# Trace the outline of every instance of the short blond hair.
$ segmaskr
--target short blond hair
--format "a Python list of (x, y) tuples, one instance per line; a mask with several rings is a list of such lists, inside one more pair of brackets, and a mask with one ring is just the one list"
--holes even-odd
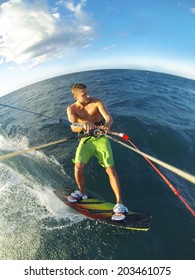
[(77, 84), (72, 85), (71, 90), (72, 94), (75, 95), (76, 95), (76, 93), (80, 90), (86, 89), (88, 87), (84, 84), (80, 83), (75, 83)]

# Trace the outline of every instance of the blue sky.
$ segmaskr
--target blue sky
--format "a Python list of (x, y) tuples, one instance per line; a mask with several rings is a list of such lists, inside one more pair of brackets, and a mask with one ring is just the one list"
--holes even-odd
[(110, 68), (144, 69), (174, 74), (195, 79), (195, 0), (91, 0), (10, 0), (8, 1), (0, 1), (0, 96), (21, 87), (52, 77), (68, 73), (97, 69)]

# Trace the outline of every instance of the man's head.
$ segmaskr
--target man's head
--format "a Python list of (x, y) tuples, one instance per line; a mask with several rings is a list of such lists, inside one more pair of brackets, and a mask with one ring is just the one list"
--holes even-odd
[(87, 87), (85, 84), (79, 83), (77, 83), (73, 85), (72, 84), (71, 91), (73, 95), (73, 96), (77, 95), (77, 93), (88, 88)]
[(80, 103), (89, 103), (90, 99), (89, 93), (87, 89), (87, 86), (86, 85), (81, 83), (77, 83), (72, 86), (71, 91), (73, 95), (74, 98)]

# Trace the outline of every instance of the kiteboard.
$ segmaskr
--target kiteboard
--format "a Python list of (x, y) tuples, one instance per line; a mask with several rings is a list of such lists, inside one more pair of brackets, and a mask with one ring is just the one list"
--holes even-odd
[(120, 221), (115, 221), (110, 219), (113, 213), (112, 208), (113, 210), (114, 204), (96, 198), (90, 197), (87, 199), (74, 203), (70, 203), (67, 198), (67, 196), (69, 196), (72, 191), (70, 189), (66, 189), (64, 190), (55, 190), (54, 193), (58, 198), (68, 206), (74, 209), (85, 216), (95, 220), (97, 220), (103, 223), (105, 223), (118, 227), (130, 230), (139, 230), (146, 231), (150, 229), (151, 222), (153, 217), (149, 214), (131, 211), (129, 210), (124, 220)]

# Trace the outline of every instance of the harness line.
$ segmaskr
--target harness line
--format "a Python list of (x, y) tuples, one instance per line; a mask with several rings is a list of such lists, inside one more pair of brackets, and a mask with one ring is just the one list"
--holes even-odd
[(75, 136), (71, 136), (73, 137), (67, 137), (67, 138), (56, 141), (41, 145), (34, 147), (29, 148), (24, 150), (19, 151), (6, 154), (0, 156), (0, 161), (1, 161), (11, 158), (27, 153), (35, 150), (41, 149), (54, 145), (65, 142), (73, 138), (75, 138)]
[(56, 121), (57, 120), (53, 117), (41, 114), (41, 113), (34, 112), (29, 110), (24, 109), (10, 105), (0, 103), (0, 106), (9, 108), (14, 109), (20, 111), (26, 112), (29, 113), (43, 117), (52, 119)]

